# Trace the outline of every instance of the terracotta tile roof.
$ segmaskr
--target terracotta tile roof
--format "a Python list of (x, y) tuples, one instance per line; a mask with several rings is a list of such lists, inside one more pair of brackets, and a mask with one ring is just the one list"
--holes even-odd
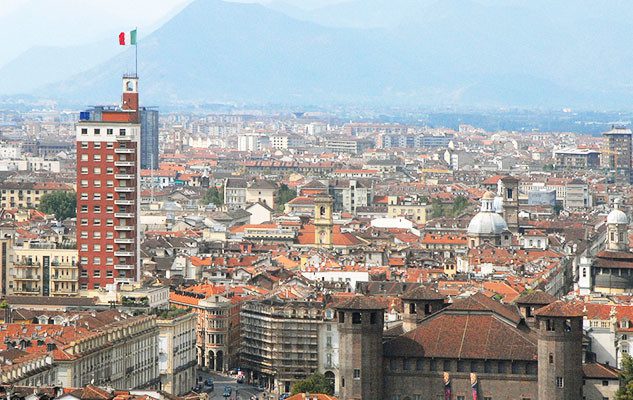
[(464, 299), (457, 300), (445, 309), (455, 311), (491, 311), (510, 321), (517, 323), (520, 321), (521, 317), (516, 307), (511, 306), (509, 307), (485, 296), (485, 295), (479, 292)]
[(384, 353), (389, 356), (465, 359), (514, 360), (523, 360), (532, 361), (537, 359), (537, 344), (536, 335), (532, 332), (525, 332), (501, 318), (495, 313), (485, 314), (454, 314), (441, 311), (421, 322), (417, 328), (385, 344)]
[(597, 363), (583, 363), (582, 367), (583, 369), (583, 374), (585, 378), (594, 379), (611, 379), (615, 380), (619, 379), (619, 375), (620, 371), (613, 367), (608, 365)]
[(338, 309), (357, 310), (380, 310), (385, 308), (377, 299), (369, 296), (355, 295), (355, 296), (336, 303), (334, 307)]
[(541, 290), (534, 290), (534, 291), (527, 293), (522, 294), (521, 296), (514, 301), (516, 304), (539, 305), (546, 305), (552, 303), (556, 301), (555, 297)]
[(423, 285), (417, 287), (409, 290), (402, 294), (401, 298), (404, 300), (442, 300), (446, 297), (435, 290), (434, 290)]
[(534, 314), (540, 317), (583, 317), (583, 308), (581, 303), (570, 303), (558, 300), (537, 310)]
[(297, 394), (289, 397), (285, 400), (337, 400), (337, 398), (333, 396), (325, 394), (313, 394), (299, 393)]

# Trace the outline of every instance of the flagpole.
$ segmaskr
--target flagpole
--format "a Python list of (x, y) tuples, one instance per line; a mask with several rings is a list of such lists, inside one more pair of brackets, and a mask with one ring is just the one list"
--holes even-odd
[(137, 36), (136, 38), (135, 49), (135, 75), (137, 79), (138, 77), (138, 38), (137, 27), (135, 27), (135, 31)]

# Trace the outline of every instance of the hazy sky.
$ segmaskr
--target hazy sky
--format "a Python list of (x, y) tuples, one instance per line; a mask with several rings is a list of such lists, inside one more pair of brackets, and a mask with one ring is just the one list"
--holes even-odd
[[(157, 27), (193, 0), (10, 0), (0, 0), (0, 35), (3, 39), (0, 54), (0, 67), (34, 46), (76, 46), (103, 40), (121, 31), (138, 27), (141, 37)], [(277, 1), (299, 8), (312, 9), (344, 0), (230, 0), (234, 1), (267, 3)]]

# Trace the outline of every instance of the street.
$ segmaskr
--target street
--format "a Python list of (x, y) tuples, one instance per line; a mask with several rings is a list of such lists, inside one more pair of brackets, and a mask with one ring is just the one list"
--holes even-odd
[[(232, 390), (231, 395), (228, 399), (231, 400), (249, 400), (253, 395), (259, 400), (264, 399), (264, 393), (254, 386), (247, 384), (237, 384), (235, 376), (228, 376), (220, 374), (205, 372), (198, 369), (198, 376), (205, 380), (210, 377), (214, 382), (214, 391), (209, 393), (209, 400), (223, 400), (227, 399), (223, 395), (225, 386), (229, 386)], [(270, 397), (271, 399), (276, 397)]]

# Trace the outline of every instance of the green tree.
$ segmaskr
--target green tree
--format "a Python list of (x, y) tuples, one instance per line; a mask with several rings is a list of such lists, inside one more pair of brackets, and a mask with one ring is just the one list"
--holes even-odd
[(615, 400), (633, 400), (633, 358), (629, 354), (625, 353), (622, 359), (622, 368), (620, 374), (620, 387), (616, 393)]
[(61, 191), (54, 191), (41, 196), (39, 210), (47, 214), (54, 214), (58, 220), (63, 220), (77, 216), (76, 215), (76, 196), (75, 192)]
[(217, 206), (223, 205), (224, 201), (224, 197), (222, 188), (219, 189), (215, 187), (212, 187), (207, 190), (201, 202), (206, 205), (211, 203)]
[(431, 203), (432, 207), (432, 214), (433, 218), (438, 218), (444, 216), (445, 212), (444, 206), (440, 198), (433, 198)]
[(334, 389), (331, 383), (323, 374), (316, 373), (303, 380), (296, 382), (293, 386), (292, 391), (292, 395), (300, 393), (327, 394), (331, 396), (334, 392)]
[(290, 188), (285, 184), (281, 184), (277, 191), (275, 195), (276, 199), (275, 202), (281, 210), (285, 204), (295, 198), (297, 194), (296, 190)]
[(468, 204), (468, 199), (465, 197), (460, 195), (456, 197), (453, 203), (452, 210), (452, 215), (455, 216), (459, 215), (462, 212), (467, 208)]

